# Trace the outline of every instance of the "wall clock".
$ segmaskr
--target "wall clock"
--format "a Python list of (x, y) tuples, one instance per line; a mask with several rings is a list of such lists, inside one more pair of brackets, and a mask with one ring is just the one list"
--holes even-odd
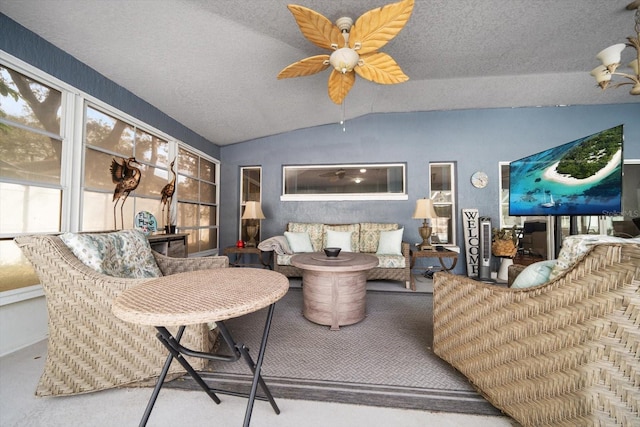
[(471, 177), (471, 182), (474, 187), (479, 188), (485, 188), (488, 183), (488, 177), (486, 173), (481, 171), (476, 171)]

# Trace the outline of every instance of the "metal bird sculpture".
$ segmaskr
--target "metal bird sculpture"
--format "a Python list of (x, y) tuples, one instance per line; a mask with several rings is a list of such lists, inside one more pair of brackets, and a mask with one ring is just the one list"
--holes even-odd
[(165, 225), (171, 225), (170, 217), (172, 198), (175, 191), (176, 174), (173, 168), (174, 168), (175, 158), (170, 164), (170, 171), (173, 176), (170, 182), (165, 185), (161, 191), (161, 200), (163, 217), (164, 219), (164, 211), (166, 205), (167, 207), (167, 212), (166, 221)]
[(117, 230), (116, 213), (117, 202), (121, 200), (120, 210), (121, 214), (121, 225), (124, 229), (123, 212), (123, 206), (129, 194), (137, 188), (140, 182), (141, 176), (141, 170), (133, 166), (132, 164), (140, 165), (136, 160), (134, 156), (127, 159), (122, 158), (122, 164), (113, 158), (110, 168), (113, 183), (117, 185), (116, 186), (113, 197), (114, 205), (114, 226)]

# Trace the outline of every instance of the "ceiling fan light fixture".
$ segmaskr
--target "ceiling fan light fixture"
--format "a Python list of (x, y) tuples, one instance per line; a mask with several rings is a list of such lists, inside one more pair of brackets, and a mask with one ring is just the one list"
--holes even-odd
[(353, 71), (353, 70), (358, 63), (360, 58), (357, 52), (352, 49), (347, 47), (343, 47), (333, 52), (330, 56), (329, 62), (334, 69), (343, 74)]
[(605, 89), (611, 79), (611, 74), (605, 65), (600, 65), (592, 70), (590, 73), (594, 78), (595, 76), (596, 81), (601, 88)]

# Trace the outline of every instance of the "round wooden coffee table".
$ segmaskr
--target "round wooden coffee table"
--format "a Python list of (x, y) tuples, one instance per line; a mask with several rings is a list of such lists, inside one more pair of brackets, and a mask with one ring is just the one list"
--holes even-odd
[(291, 264), (303, 270), (303, 316), (314, 323), (331, 326), (331, 330), (339, 330), (340, 325), (349, 325), (359, 322), (365, 317), (366, 297), (366, 271), (378, 266), (378, 258), (373, 255), (358, 253), (342, 252), (337, 258), (329, 258), (323, 253), (308, 253), (296, 255), (291, 258)]

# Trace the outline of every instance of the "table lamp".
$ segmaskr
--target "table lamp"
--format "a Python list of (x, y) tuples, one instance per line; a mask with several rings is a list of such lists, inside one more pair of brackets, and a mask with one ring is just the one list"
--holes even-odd
[[(245, 204), (245, 209), (243, 214), (242, 219), (247, 221), (246, 229), (249, 240), (246, 244), (246, 247), (256, 247), (257, 243), (255, 239), (258, 233), (259, 227), (259, 220), (266, 219), (264, 215), (261, 208), (260, 202), (254, 201), (247, 201)], [(251, 223), (255, 221), (255, 225)]]
[(437, 216), (434, 209), (432, 199), (427, 198), (417, 200), (415, 209), (412, 218), (417, 219), (423, 219), (423, 223), (419, 230), (420, 237), (424, 240), (417, 246), (422, 250), (428, 250), (433, 249), (430, 243), (430, 237), (432, 233), (432, 228), (427, 224), (427, 219), (436, 218)]

